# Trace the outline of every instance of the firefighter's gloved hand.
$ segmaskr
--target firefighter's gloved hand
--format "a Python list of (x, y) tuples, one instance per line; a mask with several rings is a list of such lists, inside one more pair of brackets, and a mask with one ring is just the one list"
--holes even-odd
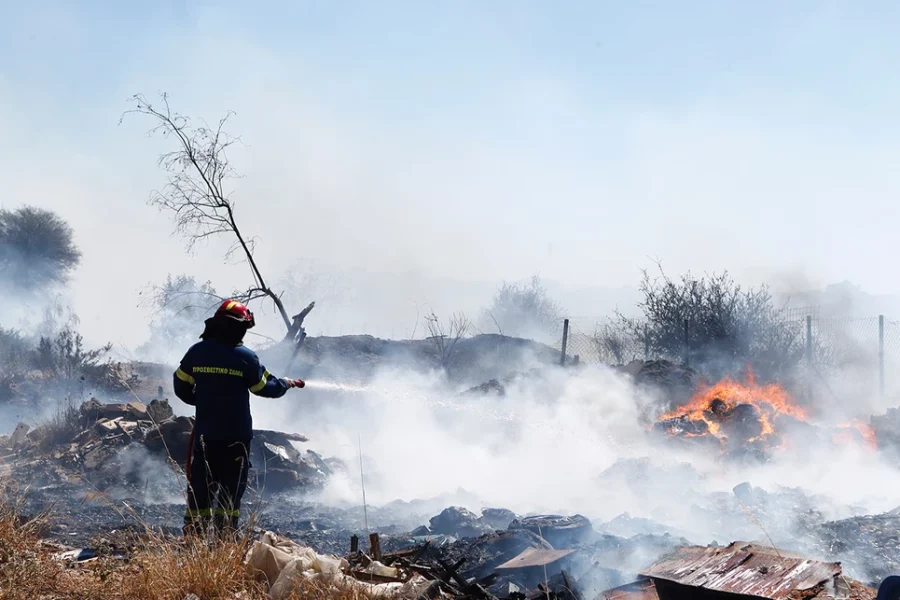
[(284, 380), (289, 388), (301, 388), (305, 387), (305, 381), (298, 379), (293, 379), (285, 378)]

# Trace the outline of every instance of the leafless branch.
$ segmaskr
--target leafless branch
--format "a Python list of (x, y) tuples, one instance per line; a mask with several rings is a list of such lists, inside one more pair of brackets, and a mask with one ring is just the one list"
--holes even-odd
[(412, 301), (416, 309), (416, 318), (412, 332), (409, 339), (414, 339), (418, 328), (420, 317), (420, 308), (418, 303), (414, 300)]
[(494, 312), (489, 310), (487, 313), (491, 320), (492, 320), (498, 331), (501, 336), (503, 335), (503, 331), (502, 328), (497, 320), (494, 315), (493, 313)]
[(458, 342), (468, 334), (471, 328), (471, 323), (463, 313), (454, 313), (447, 322), (443, 322), (432, 312), (424, 318), (429, 335), (429, 339), (433, 344), (442, 367), (449, 378), (451, 374), (451, 360)]
[(185, 239), (190, 252), (198, 242), (220, 235), (232, 235), (235, 241), (227, 254), (228, 258), (238, 251), (249, 266), (254, 285), (247, 293), (246, 299), (268, 297), (274, 303), (287, 329), (291, 331), (292, 323), (279, 296), (268, 287), (254, 256), (254, 240), (244, 235), (236, 220), (236, 204), (228, 189), (229, 182), (238, 177), (228, 159), (228, 150), (241, 140), (225, 132), (225, 126), (233, 113), (229, 112), (213, 127), (203, 124), (192, 126), (191, 119), (172, 111), (168, 95), (162, 94), (159, 105), (151, 104), (142, 94), (132, 97), (135, 107), (124, 114), (136, 113), (151, 118), (156, 123), (149, 132), (176, 141), (176, 150), (162, 154), (157, 164), (168, 173), (168, 181), (162, 189), (152, 193), (149, 202), (158, 209), (172, 213), (176, 229)]

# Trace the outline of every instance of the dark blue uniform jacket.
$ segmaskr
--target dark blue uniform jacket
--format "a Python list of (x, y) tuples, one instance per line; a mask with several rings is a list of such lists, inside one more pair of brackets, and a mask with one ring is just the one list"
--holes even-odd
[(249, 401), (249, 393), (268, 398), (280, 398), (289, 389), (286, 382), (270, 374), (260, 362), (255, 352), (244, 346), (233, 346), (208, 338), (192, 346), (185, 355), (173, 378), (175, 394), (183, 401), (196, 407), (195, 434), (209, 440), (248, 441), (252, 438), (252, 420)]

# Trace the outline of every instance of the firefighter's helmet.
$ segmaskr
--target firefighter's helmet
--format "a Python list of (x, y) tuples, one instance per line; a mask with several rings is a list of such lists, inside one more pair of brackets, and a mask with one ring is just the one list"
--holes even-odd
[(251, 311), (242, 303), (238, 301), (229, 299), (224, 302), (216, 311), (215, 317), (223, 317), (235, 320), (239, 322), (247, 324), (247, 328), (252, 328), (255, 324), (255, 320)]

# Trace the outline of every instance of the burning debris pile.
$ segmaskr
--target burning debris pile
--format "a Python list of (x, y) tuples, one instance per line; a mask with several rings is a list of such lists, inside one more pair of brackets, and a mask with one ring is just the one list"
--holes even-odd
[(807, 412), (793, 401), (787, 391), (776, 384), (759, 385), (750, 373), (744, 383), (727, 377), (712, 386), (702, 385), (687, 404), (661, 416), (655, 428), (670, 435), (699, 439), (731, 450), (757, 446), (761, 448), (776, 447), (782, 443), (780, 435), (776, 431), (776, 426), (789, 421), (794, 423), (807, 421)]
[[(120, 404), (108, 404), (92, 399), (77, 408), (72, 408), (50, 422), (33, 429), (21, 422), (11, 435), (0, 435), (0, 457), (5, 461), (5, 470), (29, 475), (27, 480), (39, 486), (58, 485), (83, 479), (100, 492), (125, 484), (138, 485), (146, 481), (146, 461), (133, 459), (140, 454), (185, 470), (194, 418), (175, 416), (167, 400), (154, 400), (148, 405), (136, 401)], [(256, 430), (252, 441), (250, 482), (256, 490), (269, 494), (290, 490), (318, 490), (339, 465), (335, 460), (326, 460), (311, 450), (302, 453), (291, 443), (309, 441), (303, 436), (270, 431)]]
[(730, 458), (753, 458), (766, 461), (768, 450), (784, 447), (794, 441), (827, 439), (835, 444), (855, 442), (875, 448), (877, 444), (873, 428), (857, 420), (831, 428), (824, 428), (811, 424), (809, 410), (796, 401), (786, 389), (777, 383), (760, 384), (749, 370), (743, 382), (727, 377), (712, 385), (701, 384), (687, 403), (662, 415), (654, 425), (655, 431), (677, 439), (720, 451)]

